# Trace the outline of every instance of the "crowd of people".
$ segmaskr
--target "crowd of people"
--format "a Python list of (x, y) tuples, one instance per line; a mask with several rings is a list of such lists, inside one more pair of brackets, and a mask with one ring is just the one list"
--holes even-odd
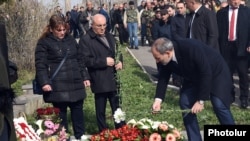
[[(152, 53), (156, 61), (159, 74), (155, 97), (152, 108), (153, 112), (161, 110), (161, 103), (165, 98), (166, 90), (171, 74), (180, 88), (180, 106), (182, 110), (192, 109), (189, 113), (183, 111), (183, 119), (189, 140), (196, 141), (202, 140), (196, 115), (204, 109), (204, 100), (210, 100), (220, 124), (235, 125), (234, 118), (229, 108), (235, 97), (233, 78), (235, 72), (239, 74), (240, 96), (241, 108), (246, 109), (248, 105), (249, 86), (248, 71), (250, 44), (250, 9), (240, 0), (217, 1), (183, 0), (170, 1), (162, 0), (142, 1), (138, 8), (133, 0), (126, 3), (114, 3), (112, 9), (109, 10), (107, 4), (103, 3), (97, 10), (90, 1), (86, 1), (86, 8), (74, 6), (72, 10), (63, 14), (60, 6), (56, 7), (54, 13), (50, 16), (48, 24), (37, 43), (35, 53), (36, 78), (42, 86), (44, 101), (60, 109), (61, 124), (68, 130), (67, 108), (70, 108), (71, 119), (75, 138), (79, 139), (85, 132), (83, 105), (86, 94), (85, 88), (89, 86), (94, 94), (97, 125), (100, 132), (108, 128), (106, 121), (106, 106), (108, 100), (113, 114), (119, 107), (118, 87), (116, 79), (116, 73), (123, 68), (123, 59), (122, 54), (117, 55), (115, 36), (118, 34), (120, 44), (127, 43), (130, 49), (137, 49), (146, 45), (151, 46)], [(11, 140), (13, 124), (8, 119), (9, 112), (4, 111), (3, 107), (0, 107), (1, 126), (0, 139)], [(7, 82), (1, 82), (1, 91), (7, 89), (11, 89), (6, 70), (4, 75), (0, 77)], [(126, 122), (114, 123), (116, 129), (123, 126)], [(6, 66), (6, 58), (1, 57), (2, 65)], [(57, 74), (52, 81), (50, 78), (53, 74)], [(139, 45), (138, 34), (142, 37)], [(1, 43), (1, 48), (7, 46)], [(79, 43), (74, 39), (79, 38)]]

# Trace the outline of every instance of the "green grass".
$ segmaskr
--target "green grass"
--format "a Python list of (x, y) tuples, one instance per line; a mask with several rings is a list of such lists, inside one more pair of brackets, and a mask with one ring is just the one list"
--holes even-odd
[(16, 94), (16, 96), (19, 96), (23, 94), (22, 87), (23, 85), (31, 83), (31, 80), (34, 79), (34, 72), (32, 72), (24, 70), (18, 70), (18, 80), (14, 83), (13, 83), (11, 87), (13, 88)]
[[(151, 82), (147, 75), (141, 69), (131, 55), (127, 52), (125, 48), (122, 48), (122, 52), (124, 57), (124, 70), (120, 71), (121, 76), (121, 80), (122, 86), (121, 90), (122, 94), (122, 108), (126, 115), (126, 120), (134, 119), (138, 120), (142, 118), (150, 118), (154, 120), (167, 121), (182, 130), (185, 130), (184, 127), (180, 110), (178, 102), (179, 96), (177, 92), (170, 90), (167, 91), (166, 97), (162, 105), (163, 112), (158, 114), (151, 114), (150, 112), (151, 106), (153, 103), (156, 86)], [(87, 98), (86, 98), (83, 106), (84, 110), (86, 134), (94, 134), (98, 132), (98, 130), (95, 118), (94, 98), (94, 94), (92, 94), (90, 88), (87, 88)], [(219, 124), (215, 115), (213, 112), (211, 105), (208, 100), (205, 104), (205, 108), (202, 112), (198, 114), (198, 119), (200, 124), (201, 130), (205, 124)], [(243, 110), (235, 106), (232, 106), (231, 109), (236, 122), (236, 124), (250, 124), (250, 114), (249, 110)], [(113, 122), (109, 103), (106, 110), (107, 122), (111, 130), (113, 127), (114, 129)], [(70, 113), (69, 115), (69, 122), (71, 126)], [(72, 134), (72, 128), (71, 131)]]
[[(150, 110), (153, 103), (156, 86), (149, 80), (148, 75), (143, 72), (140, 67), (127, 51), (124, 47), (122, 51), (124, 58), (124, 70), (120, 71), (121, 76), (122, 88), (121, 87), (122, 95), (122, 108), (125, 112), (127, 121), (131, 119), (135, 119), (138, 120), (145, 117), (150, 118), (154, 120), (165, 120), (177, 127), (185, 131), (180, 110), (178, 102), (179, 98), (178, 92), (170, 90), (167, 91), (166, 97), (162, 105), (162, 109), (166, 110), (158, 114), (151, 114)], [(98, 132), (95, 119), (94, 100), (93, 94), (88, 90), (88, 95), (85, 101), (84, 108), (85, 115), (86, 129), (87, 134), (93, 134)], [(213, 112), (212, 107), (209, 100), (205, 104), (205, 108), (202, 112), (198, 114), (198, 119), (200, 124), (201, 130), (205, 124), (219, 124), (217, 118)], [(236, 122), (236, 124), (250, 124), (250, 112), (247, 110), (243, 110), (235, 106), (232, 106), (231, 109)], [(111, 129), (113, 127), (113, 121), (110, 117), (107, 121)], [(108, 104), (107, 109), (107, 117), (111, 116), (110, 108)]]

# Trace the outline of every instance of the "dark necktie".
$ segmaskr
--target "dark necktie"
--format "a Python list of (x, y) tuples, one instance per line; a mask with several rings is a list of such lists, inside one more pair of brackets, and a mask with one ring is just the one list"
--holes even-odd
[(194, 11), (191, 15), (191, 18), (189, 24), (189, 30), (188, 34), (189, 32), (188, 37), (191, 38), (192, 38), (192, 26), (195, 16), (196, 13)]

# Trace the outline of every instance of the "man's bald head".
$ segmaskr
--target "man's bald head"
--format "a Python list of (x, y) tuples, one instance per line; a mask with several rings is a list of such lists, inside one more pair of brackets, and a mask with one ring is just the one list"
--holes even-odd
[(105, 16), (104, 16), (101, 14), (97, 14), (92, 17), (93, 24), (96, 23), (105, 22), (106, 24), (106, 20)]
[(97, 14), (93, 16), (92, 19), (92, 28), (94, 32), (98, 35), (104, 35), (107, 24), (106, 26), (106, 20), (105, 16), (104, 16), (101, 14)]

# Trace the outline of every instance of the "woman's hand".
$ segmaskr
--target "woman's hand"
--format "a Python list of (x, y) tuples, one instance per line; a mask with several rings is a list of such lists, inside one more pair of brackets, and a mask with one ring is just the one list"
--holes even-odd
[(42, 89), (44, 92), (48, 92), (52, 91), (52, 87), (48, 84), (47, 84), (43, 86)]

